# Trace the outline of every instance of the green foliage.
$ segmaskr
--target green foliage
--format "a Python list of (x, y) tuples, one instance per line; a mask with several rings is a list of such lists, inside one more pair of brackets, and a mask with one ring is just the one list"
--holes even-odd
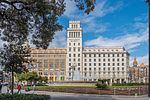
[(96, 87), (99, 89), (107, 89), (108, 87), (106, 83), (108, 81), (105, 79), (101, 80), (103, 79), (99, 79), (97, 83), (96, 82)]
[(73, 0), (77, 3), (77, 7), (81, 10), (85, 10), (83, 11), (88, 14), (92, 11), (94, 10), (95, 6), (96, 0)]
[(47, 79), (49, 78), (45, 77), (38, 76), (36, 72), (24, 72), (20, 74), (17, 74), (17, 80), (20, 81), (24, 81), (37, 82), (37, 81), (42, 82), (46, 82), (49, 80)]
[(38, 81), (41, 82), (47, 82), (48, 81), (48, 77), (43, 77), (39, 76)]
[(24, 72), (20, 74), (17, 74), (17, 77), (18, 81), (28, 81), (33, 82), (38, 81), (38, 77), (39, 78), (36, 72)]
[(46, 95), (42, 95), (32, 94), (16, 94), (12, 95), (8, 94), (0, 94), (0, 100), (50, 100), (50, 96)]
[(112, 86), (135, 86), (144, 85), (148, 85), (145, 83), (121, 83), (123, 84), (119, 83), (113, 83)]
[(98, 89), (107, 89), (107, 87), (108, 89), (107, 84), (101, 84), (97, 83), (96, 86)]
[[(23, 39), (27, 39), (29, 34), (32, 38), (31, 42), (39, 48), (41, 47), (45, 49), (47, 48), (49, 44), (52, 40), (55, 33), (56, 32), (62, 30), (62, 25), (59, 24), (58, 19), (64, 12), (65, 10), (66, 4), (64, 0), (0, 0), (0, 29), (4, 30), (2, 32), (4, 36), (3, 39), (1, 40), (5, 41), (9, 41), (5, 36), (8, 36), (9, 38), (14, 35), (18, 38), (21, 36), (25, 38)], [(89, 14), (94, 8), (96, 0), (74, 0), (77, 6), (80, 10), (84, 10), (85, 13)]]

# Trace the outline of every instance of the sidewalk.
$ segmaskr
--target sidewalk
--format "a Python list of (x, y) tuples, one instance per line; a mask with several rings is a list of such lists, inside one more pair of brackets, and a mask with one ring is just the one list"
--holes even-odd
[(103, 95), (89, 94), (83, 94), (69, 93), (59, 92), (55, 92), (41, 91), (31, 91), (27, 92), (23, 90), (22, 89), (22, 93), (33, 94), (31, 93), (36, 94), (42, 94), (51, 95), (52, 97), (55, 96), (98, 96), (96, 97), (100, 96), (101, 98), (101, 96), (106, 97), (110, 96), (114, 99), (117, 100), (150, 100), (150, 97), (149, 99), (147, 95), (136, 96), (132, 96), (118, 95)]

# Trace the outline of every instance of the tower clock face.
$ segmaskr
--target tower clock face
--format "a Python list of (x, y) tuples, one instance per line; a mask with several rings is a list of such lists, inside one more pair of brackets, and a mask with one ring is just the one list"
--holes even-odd
[(81, 40), (79, 39), (69, 39), (70, 42), (79, 42)]

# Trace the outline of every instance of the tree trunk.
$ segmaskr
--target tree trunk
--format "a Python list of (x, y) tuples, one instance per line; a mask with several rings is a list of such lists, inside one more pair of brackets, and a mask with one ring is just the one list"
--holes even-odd
[(11, 70), (12, 75), (12, 79), (11, 86), (11, 92), (13, 95), (14, 90), (13, 92), (14, 88), (14, 76), (13, 65), (12, 68), (12, 72)]

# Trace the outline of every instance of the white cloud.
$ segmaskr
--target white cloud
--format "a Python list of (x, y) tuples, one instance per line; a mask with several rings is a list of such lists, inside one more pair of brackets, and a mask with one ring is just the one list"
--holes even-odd
[(102, 1), (97, 3), (93, 12), (90, 13), (90, 15), (97, 17), (102, 17), (108, 14), (112, 13), (117, 10), (121, 8), (123, 4), (123, 2), (118, 1), (120, 2), (118, 2), (114, 5), (110, 5), (108, 4), (108, 0), (104, 0)]
[(125, 35), (119, 36), (114, 38), (110, 38), (99, 36), (98, 38), (91, 40), (85, 41), (85, 46), (123, 46), (127, 48), (125, 49), (129, 49), (127, 50), (135, 48), (141, 45), (141, 43), (149, 41), (148, 40), (148, 29), (146, 25), (143, 24), (145, 23), (139, 23), (143, 25), (142, 27), (136, 24), (137, 25), (135, 25), (133, 30), (134, 30), (138, 27), (139, 28), (138, 32), (132, 33), (128, 32), (127, 31)]
[(54, 38), (50, 44), (49, 48), (50, 47), (57, 48), (55, 47), (59, 48), (57, 47), (61, 48), (65, 48), (66, 46), (66, 34), (64, 33), (66, 33), (65, 30), (61, 31), (57, 32), (54, 36)]
[(65, 16), (68, 18), (73, 18), (78, 15), (76, 14), (80, 11), (79, 10), (76, 6), (75, 2), (71, 0), (65, 0), (66, 4), (66, 8), (64, 9), (66, 9), (64, 13), (64, 17)]

